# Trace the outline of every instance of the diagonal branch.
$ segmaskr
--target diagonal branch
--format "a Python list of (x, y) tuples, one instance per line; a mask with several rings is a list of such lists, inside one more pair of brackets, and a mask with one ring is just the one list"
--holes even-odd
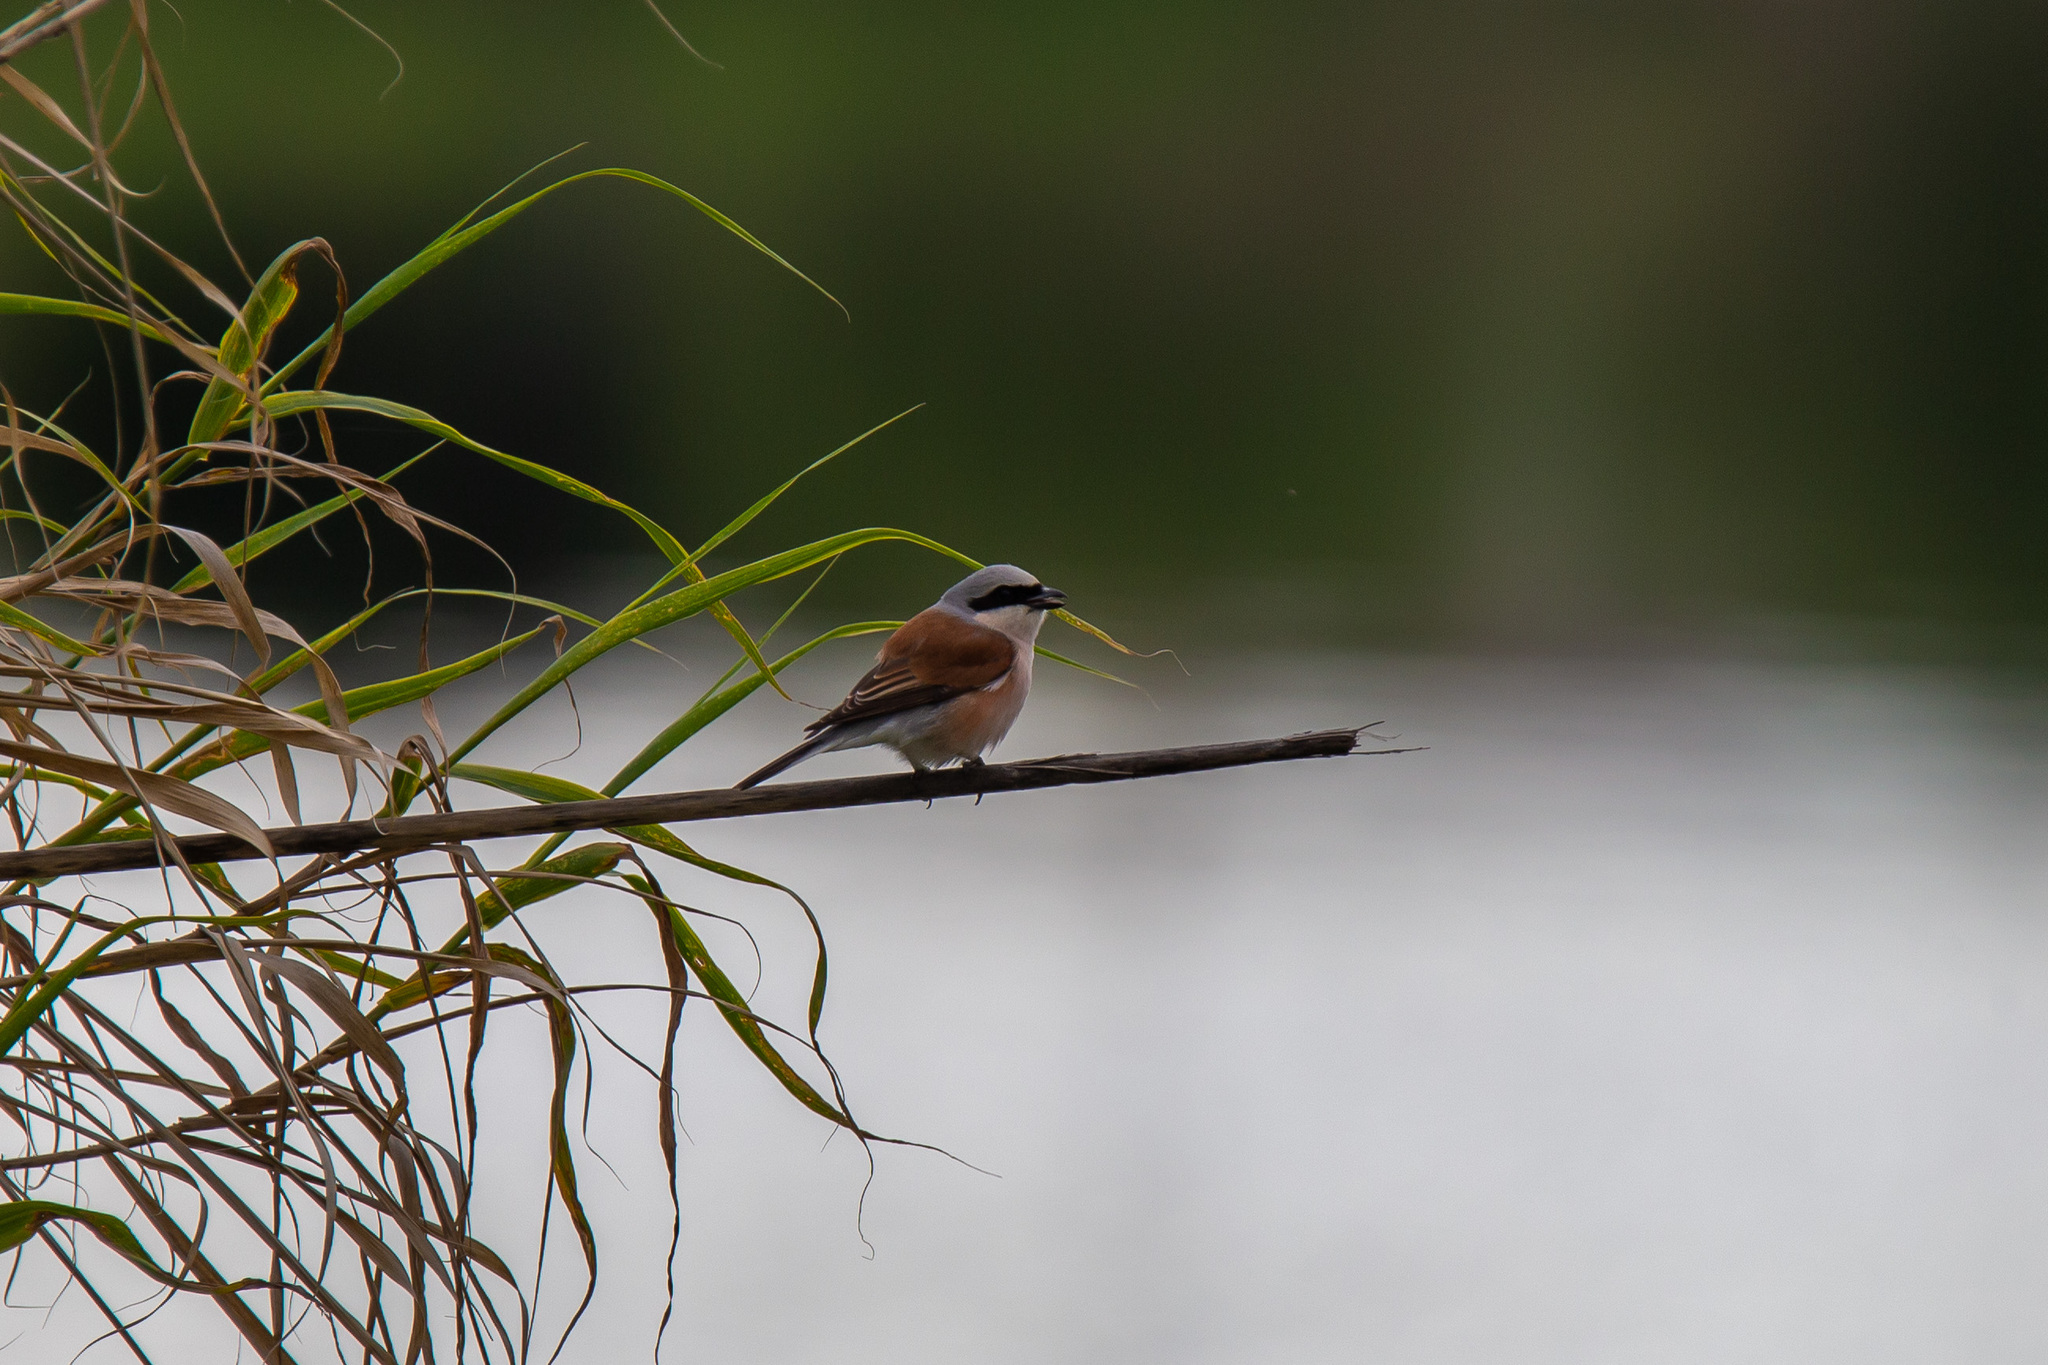
[[(1309, 758), (1415, 752), (1406, 748), (1358, 750), (1361, 727), (1307, 733), (1277, 739), (1110, 754), (1073, 754), (1022, 762), (880, 776), (778, 784), (742, 790), (719, 789), (276, 828), (266, 831), (279, 857), (373, 851), (393, 855), (440, 844), (635, 825), (664, 824), (935, 799), (1117, 781)], [(158, 848), (145, 840), (48, 847), (0, 855), (0, 877), (33, 879), (160, 866)], [(263, 854), (233, 835), (211, 834), (182, 837), (173, 842), (192, 864), (261, 858)]]

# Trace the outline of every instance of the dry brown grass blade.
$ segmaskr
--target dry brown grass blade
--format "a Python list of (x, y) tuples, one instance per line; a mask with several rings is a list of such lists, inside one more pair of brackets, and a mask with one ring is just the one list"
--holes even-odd
[(45, 0), (22, 18), (0, 32), (0, 63), (9, 61), (43, 41), (62, 35), (70, 25), (81, 20), (105, 4), (107, 0)]
[(60, 580), (70, 578), (82, 570), (127, 553), (143, 542), (162, 533), (162, 527), (136, 526), (102, 540), (85, 551), (74, 554), (33, 572), (0, 578), (0, 602), (15, 602), (41, 591)]
[[(41, 590), (44, 594), (86, 602), (142, 618), (192, 625), (246, 630), (246, 617), (230, 603), (219, 603), (183, 596), (149, 584), (120, 579), (64, 579), (55, 581)], [(306, 652), (326, 707), (327, 727), (344, 735), (349, 731), (348, 706), (338, 678), (323, 654), (313, 648), (295, 627), (272, 612), (251, 607), (262, 634), (287, 640)], [(202, 656), (153, 651), (131, 644), (116, 648), (115, 655), (130, 654), (146, 661), (219, 671), (241, 683), (242, 676)], [(351, 749), (336, 749), (344, 759), (344, 779), (354, 797), (354, 760), (358, 758), (388, 770), (389, 760), (372, 749), (359, 753)]]
[[(224, 1289), (228, 1282), (148, 1189), (117, 1159), (104, 1164), (185, 1266), (200, 1283), (216, 1289)], [(295, 1360), (246, 1305), (232, 1294), (222, 1293), (212, 1296), (237, 1329), (258, 1352), (258, 1360), (285, 1365), (295, 1365)]]
[(329, 976), (303, 962), (285, 958), (280, 953), (265, 952), (251, 955), (256, 966), (262, 971), (284, 976), (334, 1021), (354, 1044), (382, 1067), (393, 1083), (402, 1109), (405, 1090), (405, 1067), (378, 1029), (360, 1012)]
[(0, 64), (0, 82), (4, 82), (54, 125), (81, 146), (89, 149), (93, 144), (88, 135), (76, 125), (54, 99), (10, 64)]
[(175, 106), (149, 36), (149, 14), (147, 0), (130, 0), (131, 21), (140, 37), (139, 48), (149, 84), (176, 142), (185, 166), (200, 194), (222, 242), (245, 282), (254, 284), (247, 267), (234, 244), (223, 217), (201, 170)]
[(74, 712), (81, 704), (95, 714), (247, 732), (287, 745), (329, 753), (348, 761), (365, 763), (388, 773), (395, 761), (361, 737), (296, 712), (283, 710), (251, 696), (224, 693), (163, 679), (133, 679), (41, 666), (0, 663), (0, 677), (19, 677), (62, 683), (62, 692), (45, 696), (18, 692), (10, 698), (11, 710)]
[(288, 819), (295, 825), (303, 824), (303, 815), (295, 768), (290, 757), (289, 744), (273, 743), (269, 750), (274, 775), (280, 798)]
[(263, 828), (230, 801), (187, 783), (131, 767), (90, 759), (44, 747), (0, 739), (0, 752), (32, 764), (129, 794), (141, 802), (190, 818), (241, 840), (268, 858), (275, 854)]
[(265, 627), (238, 573), (218, 544), (201, 532), (183, 527), (174, 526), (166, 528), (193, 549), (212, 576), (215, 585), (229, 605), (244, 636), (256, 652), (261, 663), (267, 665), (270, 659), (270, 648)]

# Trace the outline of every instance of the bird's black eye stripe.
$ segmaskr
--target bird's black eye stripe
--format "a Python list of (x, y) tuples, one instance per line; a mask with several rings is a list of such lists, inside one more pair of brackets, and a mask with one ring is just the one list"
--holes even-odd
[(1028, 585), (1010, 584), (1000, 585), (984, 594), (969, 601), (969, 608), (977, 612), (1028, 602), (1045, 591), (1042, 584), (1034, 583)]

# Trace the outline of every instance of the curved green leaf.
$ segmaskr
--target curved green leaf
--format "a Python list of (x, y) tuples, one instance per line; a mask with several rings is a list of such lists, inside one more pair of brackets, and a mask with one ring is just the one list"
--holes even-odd
[[(351, 488), (341, 494), (305, 508), (225, 548), (225, 553), (230, 563), (239, 568), (345, 507), (368, 495), (362, 488)], [(196, 590), (213, 581), (210, 571), (201, 563), (172, 586), (171, 591), (182, 595)], [(426, 457), (424, 452), (405, 461), (383, 476), (381, 481), (387, 482)]]
[(651, 885), (639, 876), (626, 877), (668, 927), (686, 964), (697, 976), (727, 1022), (746, 1047), (793, 1097), (817, 1114), (848, 1129), (857, 1128), (849, 1116), (823, 1097), (771, 1044), (744, 999), (712, 957), (699, 936), (680, 912), (657, 897)]
[(1041, 646), (1034, 645), (1034, 654), (1101, 679), (1142, 691), (1139, 685)]
[(324, 243), (311, 239), (297, 243), (278, 256), (255, 283), (238, 317), (231, 322), (216, 352), (223, 372), (211, 378), (194, 414), (187, 442), (198, 445), (220, 440), (246, 405), (246, 394), (255, 391), (255, 369), (274, 331), (298, 299), (296, 263), (306, 252), (326, 249)]
[[(809, 1006), (809, 1025), (815, 1035), (825, 999), (828, 969), (823, 932), (809, 904), (789, 886), (751, 871), (704, 856), (668, 829), (657, 824), (611, 826), (609, 831), (649, 849), (728, 879), (776, 890), (791, 898), (805, 914), (817, 938), (818, 954)], [(449, 775), (479, 782), (542, 803), (604, 799), (603, 795), (574, 782), (550, 775), (479, 765), (460, 764), (452, 768)], [(457, 938), (467, 938), (466, 930)]]
[[(349, 689), (342, 694), (352, 721), (428, 696), (457, 679), (480, 670), (541, 633), (541, 626), (511, 637), (462, 660), (407, 677)], [(229, 763), (236, 762), (270, 748), (270, 739), (238, 729), (212, 748), (195, 754), (170, 769), (171, 775), (187, 781)], [(295, 713), (325, 723), (329, 718), (324, 700), (315, 700), (290, 709)]]
[(96, 647), (76, 640), (28, 613), (4, 601), (0, 601), (0, 623), (26, 631), (72, 654), (91, 656), (101, 653)]
[(132, 326), (147, 338), (167, 344), (175, 344), (172, 339), (149, 323), (133, 319), (126, 314), (113, 309), (78, 301), (12, 293), (0, 293), (0, 315), (38, 315), (75, 317), (125, 328)]
[[(924, 405), (920, 403), (873, 427), (834, 450), (814, 461), (765, 495), (709, 538), (687, 557), (690, 564), (699, 562), (756, 518), (802, 479), (867, 439), (915, 412)], [(672, 579), (683, 566), (679, 565), (638, 600), (651, 596)]]
[(29, 512), (12, 509), (0, 509), (0, 520), (23, 520), (32, 522), (45, 530), (60, 533), (66, 532), (69, 528), (53, 519)]
[[(486, 931), (499, 925), (515, 911), (575, 888), (580, 882), (571, 879), (594, 879), (612, 872), (628, 850), (622, 843), (602, 842), (584, 845), (521, 871), (556, 874), (551, 876), (504, 875), (493, 878), (499, 894), (487, 892), (478, 898), (479, 918)], [(467, 925), (441, 951), (458, 952), (469, 938)]]
[[(316, 410), (358, 410), (398, 420), (479, 454), (554, 489), (620, 512), (640, 527), (675, 568), (661, 582), (671, 581), (678, 571), (699, 584), (705, 578), (695, 559), (668, 530), (626, 503), (610, 497), (594, 487), (550, 467), (480, 444), (421, 410), (386, 400), (312, 390), (282, 392), (268, 405), (274, 416)], [(707, 607), (762, 673), (768, 675), (768, 664), (757, 643), (723, 602), (715, 600)]]
[(318, 410), (351, 410), (382, 416), (411, 426), (479, 454), (555, 490), (618, 511), (638, 524), (672, 563), (679, 563), (689, 558), (681, 545), (670, 532), (628, 505), (575, 478), (544, 465), (503, 452), (476, 441), (424, 411), (389, 400), (317, 390), (293, 390), (267, 397), (265, 405), (274, 418)]
[(111, 1214), (44, 1200), (18, 1200), (0, 1203), (0, 1251), (10, 1250), (23, 1244), (52, 1220), (61, 1219), (82, 1223), (103, 1242), (129, 1260), (161, 1280), (171, 1278), (155, 1262), (129, 1227)]
[[(347, 309), (342, 322), (350, 331), (432, 271), (554, 192), (580, 182), (600, 178), (615, 178), (643, 184), (676, 196), (787, 270), (845, 311), (836, 298), (732, 219), (693, 194), (655, 176), (625, 168), (599, 168), (575, 174), (547, 186), (472, 225), (450, 230), (375, 284)], [(266, 388), (276, 387), (329, 343), (331, 327), (279, 369)]]
[(739, 590), (788, 575), (859, 546), (891, 540), (908, 542), (972, 565), (971, 559), (934, 540), (908, 531), (890, 528), (863, 528), (795, 548), (709, 578), (624, 611), (572, 646), (453, 750), (449, 761), (458, 761), (491, 734), (577, 670), (609, 650), (656, 629), (701, 612)]
[(475, 764), (456, 764), (449, 769), (449, 776), (482, 784), (539, 803), (555, 803), (602, 799), (601, 794), (570, 780), (546, 774)]
[[(582, 1306), (576, 1310), (579, 1316), (595, 1291), (598, 1271), (598, 1258), (593, 1228), (579, 1198), (577, 1174), (566, 1119), (567, 1098), (575, 1060), (576, 1038), (573, 1019), (566, 999), (552, 993), (545, 998), (554, 1067), (554, 1082), (550, 1105), (550, 1165), (555, 1186), (577, 1234), (587, 1267), (588, 1285)], [(553, 979), (537, 961), (532, 969)]]
[[(664, 757), (759, 689), (766, 680), (757, 672), (727, 687), (714, 687), (652, 739), (602, 789), (605, 796), (616, 796)], [(770, 668), (777, 674), (827, 641), (895, 630), (903, 623), (895, 621), (873, 621), (846, 624), (824, 633), (775, 661)]]

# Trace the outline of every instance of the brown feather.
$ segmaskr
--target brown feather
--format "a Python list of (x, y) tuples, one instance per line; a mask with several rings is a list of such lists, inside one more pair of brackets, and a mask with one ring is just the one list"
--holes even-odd
[(916, 615), (887, 639), (874, 667), (857, 682), (843, 703), (807, 727), (807, 733), (844, 723), (883, 716), (942, 701), (985, 687), (1006, 675), (1015, 664), (1016, 646), (1009, 636), (935, 607)]
[(1013, 670), (994, 685), (962, 696), (942, 713), (937, 724), (929, 734), (928, 743), (937, 748), (963, 754), (979, 754), (1000, 741), (1016, 718), (1022, 702), (1018, 695), (1019, 675)]

